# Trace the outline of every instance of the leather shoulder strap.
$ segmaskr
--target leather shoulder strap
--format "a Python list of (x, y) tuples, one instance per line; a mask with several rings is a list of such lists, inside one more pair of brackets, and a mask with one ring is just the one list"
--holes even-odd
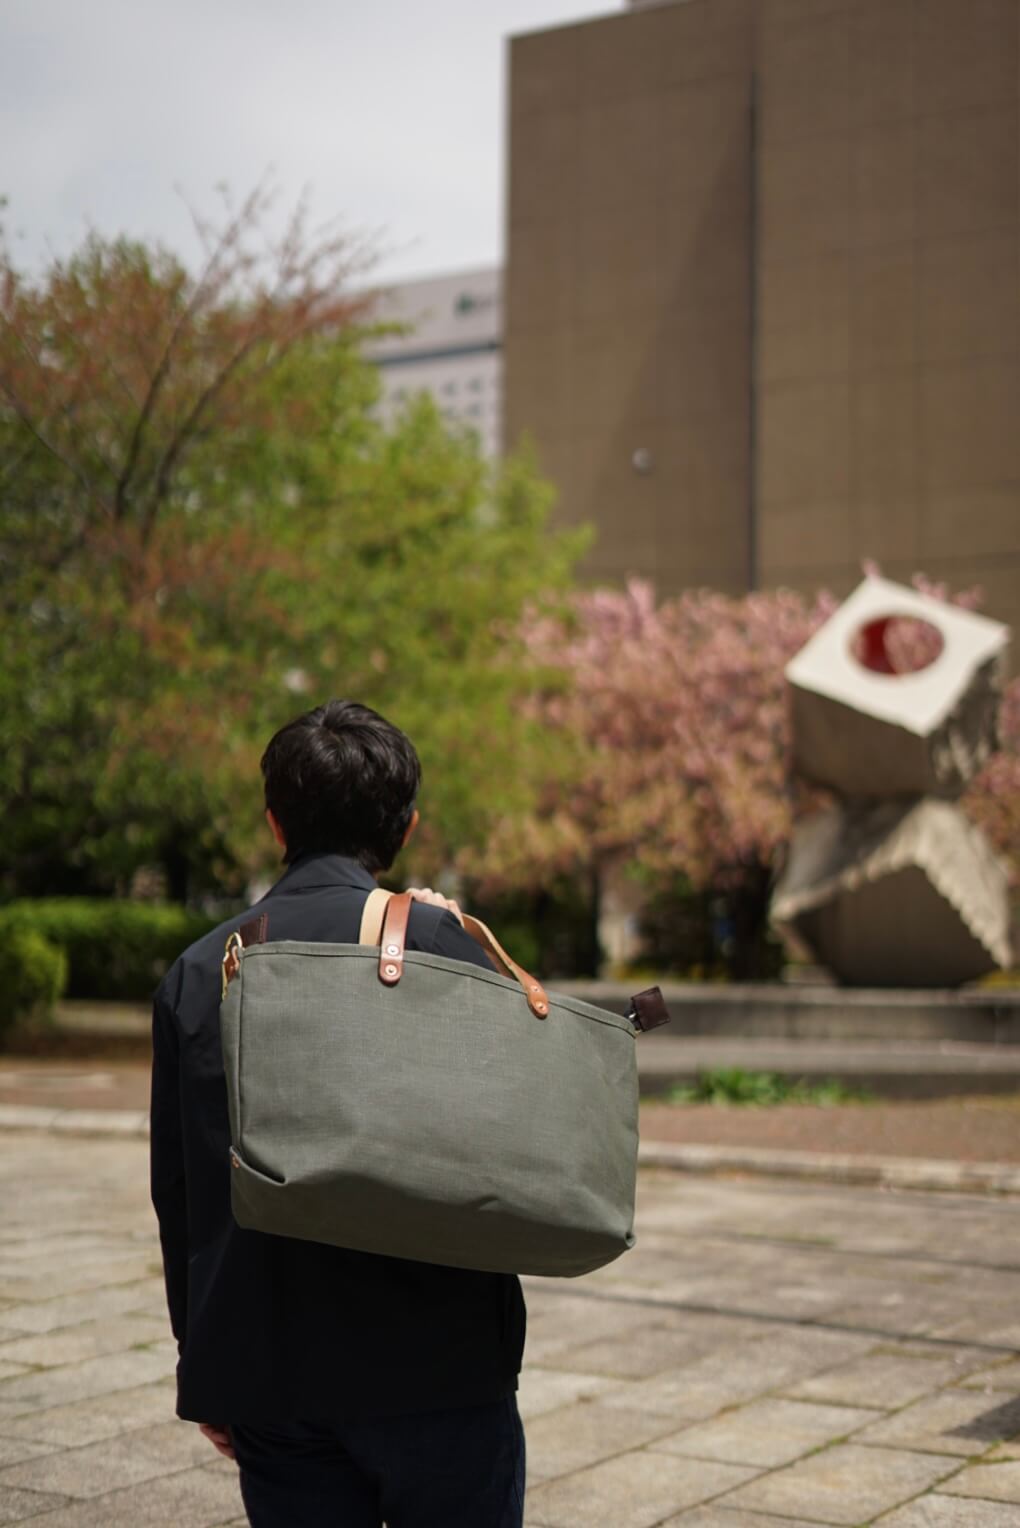
[(376, 887), (368, 896), (364, 905), (359, 935), (358, 943), (362, 945), (376, 946), (380, 944), (383, 919), (387, 905), (393, 894), (385, 889)]

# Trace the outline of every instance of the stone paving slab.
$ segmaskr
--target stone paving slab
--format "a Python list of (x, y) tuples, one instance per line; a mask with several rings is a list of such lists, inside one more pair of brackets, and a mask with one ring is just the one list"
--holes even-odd
[(174, 1415), (174, 1385), (169, 1381), (108, 1393), (64, 1405), (0, 1417), (0, 1434), (6, 1440), (35, 1439), (48, 1448), (73, 1448), (125, 1433), (137, 1427), (163, 1422)]
[(193, 1466), (198, 1467), (208, 1463), (209, 1445), (197, 1430), (174, 1421), (164, 1421), (154, 1426), (135, 1428), (118, 1436), (75, 1448), (61, 1450), (0, 1470), (0, 1488), (12, 1487), (38, 1491), (52, 1491), (70, 1498), (91, 1498)]
[[(955, 1501), (947, 1497), (935, 1495), (924, 1497), (895, 1511), (881, 1520), (881, 1528), (1017, 1528), (1017, 1515), (1013, 1507), (985, 1501)], [(777, 1522), (774, 1528), (782, 1528)]]
[(579, 1374), (563, 1371), (553, 1371), (531, 1368), (521, 1374), (518, 1396), (518, 1408), (523, 1419), (527, 1421), (578, 1401), (591, 1399), (613, 1387), (613, 1379), (595, 1374)]
[(835, 1445), (762, 1477), (732, 1493), (730, 1501), (781, 1515), (798, 1515), (840, 1525), (855, 1525), (866, 1522), (946, 1479), (958, 1468), (958, 1461), (950, 1456), (940, 1456), (847, 1443)]
[(779, 1517), (738, 1509), (733, 1509), (720, 1504), (692, 1509), (670, 1518), (659, 1528), (826, 1528), (826, 1525), (801, 1518)]
[(751, 1341), (715, 1353), (631, 1386), (628, 1390), (610, 1391), (601, 1402), (607, 1406), (635, 1407), (679, 1422), (704, 1420), (723, 1410), (777, 1389), (801, 1377), (837, 1364), (850, 1354), (866, 1350), (872, 1339), (866, 1335), (796, 1328), (778, 1332), (767, 1331)]
[(769, 1397), (723, 1413), (706, 1422), (696, 1424), (656, 1443), (656, 1450), (724, 1462), (743, 1462), (768, 1467), (778, 1467), (796, 1460), (812, 1450), (854, 1434), (875, 1418), (876, 1411), (857, 1408), (817, 1405), (775, 1397)]
[(968, 1466), (952, 1479), (946, 1482), (941, 1488), (945, 1493), (962, 1496), (968, 1496), (1017, 1504), (1015, 1510), (1016, 1516), (1020, 1522), (1020, 1461), (1008, 1460)]
[(977, 1371), (961, 1382), (966, 1387), (980, 1388), (988, 1392), (1001, 1389), (1010, 1392), (1020, 1392), (1020, 1359), (1008, 1359), (988, 1368)]
[(670, 1320), (670, 1313), (664, 1311), (658, 1320), (645, 1314), (642, 1325), (625, 1333), (608, 1336), (559, 1352), (556, 1358), (557, 1366), (616, 1379), (641, 1379), (661, 1373), (665, 1367), (679, 1366), (712, 1352), (719, 1346), (722, 1334), (709, 1317)]
[[(57, 1509), (62, 1505), (64, 1499), (54, 1494), (0, 1488), (0, 1524), (20, 1522), (43, 1513), (48, 1514), (50, 1523), (54, 1521), (52, 1509)], [(100, 1528), (97, 1521), (94, 1528)]]
[[(938, 1196), (762, 1179), (729, 1181), (643, 1171), (639, 1190), (638, 1245), (624, 1259), (580, 1281), (525, 1280), (530, 1332), (520, 1399), (527, 1428), (530, 1479), (525, 1518), (532, 1528), (818, 1528), (874, 1521), (879, 1528), (1016, 1528), (1020, 1517), (1020, 1226), (1008, 1201), (956, 1194)], [(0, 1160), (0, 1387), (0, 1524), (34, 1522), (53, 1528), (242, 1528), (236, 1470), (173, 1413), (174, 1346), (166, 1328), (143, 1140), (80, 1139), (70, 1155), (64, 1137), (10, 1133)]]
[(533, 1481), (566, 1475), (665, 1436), (673, 1429), (671, 1420), (660, 1415), (641, 1414), (640, 1408), (606, 1407), (597, 1401), (578, 1402), (532, 1419), (527, 1430), (527, 1465), (529, 1478)]
[(996, 1395), (991, 1401), (982, 1391), (948, 1390), (924, 1397), (893, 1414), (862, 1428), (854, 1437), (857, 1442), (909, 1448), (915, 1450), (969, 1457), (1020, 1434), (1020, 1396)]
[(845, 1364), (836, 1366), (786, 1389), (785, 1393), (793, 1398), (848, 1405), (894, 1408), (905, 1406), (936, 1389), (966, 1376), (968, 1364), (976, 1367), (981, 1360), (976, 1353), (946, 1352), (939, 1348), (898, 1344), (872, 1344), (871, 1350)]
[[(43, 1497), (36, 1493), (21, 1492), (22, 1504), (30, 1497), (33, 1516), (43, 1512), (43, 1501), (46, 1505), (45, 1514), (37, 1517), (38, 1528), (219, 1528), (236, 1509), (239, 1501), (235, 1474), (204, 1466), (172, 1473), (92, 1499), (68, 1502), (58, 1497)], [(0, 1523), (22, 1521), (28, 1514), (23, 1511), (21, 1517), (3, 1516), (4, 1507), (0, 1496)]]
[(0, 1437), (0, 1468), (34, 1458), (52, 1451), (52, 1445), (34, 1441), (30, 1438), (5, 1437)]
[(9, 1304), (0, 1315), (3, 1327), (18, 1334), (43, 1333), (62, 1327), (73, 1327), (82, 1322), (97, 1320), (103, 1317), (140, 1312), (159, 1315), (165, 1326), (165, 1296), (162, 1276), (145, 1279), (19, 1305)]
[(567, 1477), (538, 1485), (529, 1493), (528, 1519), (543, 1528), (579, 1528), (583, 1525), (612, 1524), (614, 1528), (653, 1528), (676, 1509), (720, 1495), (754, 1476), (755, 1471), (749, 1467), (685, 1460), (647, 1450), (623, 1455)]
[(35, 1367), (52, 1367), (127, 1349), (138, 1349), (164, 1339), (166, 1335), (166, 1321), (140, 1315), (128, 1315), (82, 1323), (74, 1327), (41, 1334), (21, 1335), (0, 1343), (0, 1361), (9, 1360)]
[(46, 1409), (69, 1402), (101, 1397), (119, 1389), (129, 1389), (173, 1373), (176, 1366), (173, 1355), (156, 1354), (142, 1350), (115, 1353), (48, 1370), (32, 1370), (5, 1381), (0, 1392), (0, 1401), (7, 1407), (15, 1406), (18, 1413)]

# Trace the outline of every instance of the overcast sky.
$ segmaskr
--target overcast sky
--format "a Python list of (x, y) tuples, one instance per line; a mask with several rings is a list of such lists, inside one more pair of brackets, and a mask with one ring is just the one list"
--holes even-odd
[(201, 208), (213, 212), (218, 181), (242, 194), (272, 168), (283, 199), (291, 202), (308, 186), (317, 219), (339, 215), (352, 230), (377, 233), (383, 256), (375, 274), (388, 280), (495, 262), (502, 256), (504, 37), (624, 8), (621, 0), (229, 0), (0, 0), (0, 192), (10, 200), (5, 218), (21, 263), (34, 266), (48, 249), (64, 254), (91, 223), (103, 231), (160, 237), (186, 256), (195, 249), (187, 210), (175, 187)]

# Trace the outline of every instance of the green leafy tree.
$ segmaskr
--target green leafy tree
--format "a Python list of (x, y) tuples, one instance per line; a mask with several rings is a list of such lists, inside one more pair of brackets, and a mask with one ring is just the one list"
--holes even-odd
[(518, 629), (524, 605), (566, 586), (583, 537), (549, 534), (547, 490), (524, 459), (489, 468), (470, 434), (450, 429), (427, 398), (416, 401), (389, 430), (375, 420), (376, 377), (359, 352), (371, 324), (371, 301), (349, 295), (367, 252), (342, 235), (310, 235), (300, 208), (280, 239), (266, 238), (267, 197), (259, 191), (215, 227), (200, 222), (207, 260), (196, 274), (166, 250), (90, 236), (75, 254), (31, 280), (0, 250), (0, 636), (6, 657), (0, 681), (0, 798), (7, 826), (0, 852), (0, 888), (7, 894), (124, 890), (138, 866), (162, 864), (174, 896), (213, 888), (236, 894), (251, 873), (274, 862), (260, 814), (258, 756), (272, 729), (330, 694), (353, 696), (386, 712), (417, 740), (426, 770), (425, 821), (415, 869), (432, 874), (464, 842), (482, 842), (489, 813), (519, 811), (547, 764), (542, 729), (519, 714), (530, 671)]

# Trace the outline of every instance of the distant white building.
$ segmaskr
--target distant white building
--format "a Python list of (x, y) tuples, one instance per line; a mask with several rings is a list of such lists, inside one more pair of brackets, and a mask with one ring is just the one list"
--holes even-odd
[(377, 310), (378, 319), (413, 325), (407, 334), (379, 339), (366, 347), (365, 356), (380, 369), (382, 388), (379, 413), (387, 423), (414, 392), (429, 391), (447, 417), (477, 430), (485, 455), (496, 456), (501, 448), (502, 410), (502, 271), (495, 267), (401, 283), (385, 290)]

